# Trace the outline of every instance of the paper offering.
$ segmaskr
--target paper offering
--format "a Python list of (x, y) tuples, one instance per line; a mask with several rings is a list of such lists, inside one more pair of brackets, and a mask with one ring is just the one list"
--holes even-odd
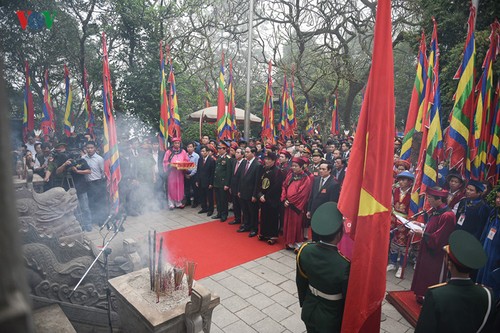
[(423, 227), (422, 227), (416, 222), (411, 221), (401, 216), (397, 215), (396, 214), (396, 218), (405, 226), (413, 231), (418, 232), (423, 232)]

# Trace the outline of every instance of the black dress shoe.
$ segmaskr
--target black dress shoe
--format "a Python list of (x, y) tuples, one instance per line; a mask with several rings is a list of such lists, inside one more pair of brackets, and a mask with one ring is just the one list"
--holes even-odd
[(213, 212), (214, 211), (208, 211), (207, 214), (207, 216), (212, 216)]
[(207, 210), (203, 209), (199, 211), (198, 214), (201, 214), (206, 213), (209, 211)]
[(221, 217), (221, 216), (217, 214), (218, 215), (214, 215), (210, 217), (213, 219), (220, 219)]
[(242, 224), (241, 223), (241, 222), (236, 220), (234, 220), (228, 223), (228, 225)]
[(239, 233), (245, 232), (249, 232), (251, 230), (246, 228), (241, 227), (236, 231)]
[(251, 234), (248, 235), (248, 237), (253, 237), (257, 236), (257, 232), (253, 231), (249, 233)]
[(193, 203), (191, 206), (191, 208), (197, 208), (198, 206), (198, 204)]
[(222, 216), (220, 221), (223, 222), (224, 222), (228, 219), (227, 218), (226, 216)]

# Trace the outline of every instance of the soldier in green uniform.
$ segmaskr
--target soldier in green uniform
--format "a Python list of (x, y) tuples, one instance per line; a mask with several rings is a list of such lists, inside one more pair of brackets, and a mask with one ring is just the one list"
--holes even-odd
[(310, 173), (314, 176), (319, 176), (319, 168), (322, 162), (324, 162), (322, 150), (318, 148), (314, 148), (312, 151), (312, 162), (309, 166), (308, 168)]
[(213, 219), (220, 219), (221, 222), (225, 222), (227, 220), (228, 212), (228, 195), (229, 185), (231, 174), (231, 159), (227, 152), (229, 145), (223, 141), (221, 141), (218, 146), (218, 156), (216, 160), (214, 175), (214, 181), (213, 186), (215, 191), (217, 211), (216, 215), (212, 216)]
[(479, 241), (471, 234), (462, 230), (456, 230), (449, 236), (449, 245), (444, 246), (447, 265), (452, 277), (448, 282), (429, 287), (425, 297), (423, 306), (417, 324), (415, 333), (456, 333), (491, 332), (490, 327), (494, 310), (493, 292), (486, 287), (474, 283), (470, 278), (470, 272), (480, 268), (486, 263), (487, 257)]
[(350, 264), (349, 260), (339, 253), (337, 246), (343, 235), (343, 217), (337, 208), (337, 204), (333, 202), (326, 202), (317, 209), (312, 217), (312, 229), (319, 237), (320, 241), (316, 243), (306, 243), (299, 249), (296, 259), (297, 265), (296, 282), (298, 290), (299, 302), (302, 309), (301, 319), (305, 322), (308, 333), (331, 333), (340, 332), (348, 283)]

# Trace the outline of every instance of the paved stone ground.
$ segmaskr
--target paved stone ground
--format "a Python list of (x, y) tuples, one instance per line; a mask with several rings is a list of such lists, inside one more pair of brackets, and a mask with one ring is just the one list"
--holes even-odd
[[(221, 304), (214, 309), (211, 333), (245, 333), (249, 332), (270, 333), (290, 332), (299, 333), (305, 332), (305, 326), (300, 317), (300, 313), (295, 282), (295, 254), (283, 249), (267, 256), (246, 263), (198, 281), (220, 296)], [(148, 230), (154, 229), (159, 232), (177, 229), (202, 223), (210, 220), (205, 214), (197, 215), (198, 209), (187, 208), (173, 211), (163, 210), (149, 213), (136, 217), (129, 217), (125, 223), (125, 232), (119, 234), (111, 243), (111, 247), (120, 248), (124, 238), (133, 238), (145, 247)], [(413, 332), (413, 328), (395, 309), (392, 305), (384, 301), (382, 311), (386, 316), (386, 320), (381, 323), (381, 332), (394, 333), (400, 333)], [(394, 271), (387, 274), (387, 291), (409, 289), (414, 270), (410, 267), (407, 271), (404, 281), (394, 277)], [(86, 233), (87, 237), (98, 244), (102, 244), (102, 237), (95, 227), (93, 232)]]

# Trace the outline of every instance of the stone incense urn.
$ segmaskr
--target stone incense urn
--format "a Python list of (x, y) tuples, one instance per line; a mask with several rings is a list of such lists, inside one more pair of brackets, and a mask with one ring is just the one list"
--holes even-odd
[(177, 291), (170, 295), (161, 295), (158, 302), (157, 295), (150, 288), (148, 267), (109, 280), (110, 287), (116, 298), (117, 311), (120, 319), (123, 332), (145, 332), (196, 333), (202, 332), (209, 333), (210, 329), (213, 309), (220, 303), (220, 297), (212, 293), (207, 289), (196, 282), (193, 286), (191, 296), (188, 296), (187, 289)]

